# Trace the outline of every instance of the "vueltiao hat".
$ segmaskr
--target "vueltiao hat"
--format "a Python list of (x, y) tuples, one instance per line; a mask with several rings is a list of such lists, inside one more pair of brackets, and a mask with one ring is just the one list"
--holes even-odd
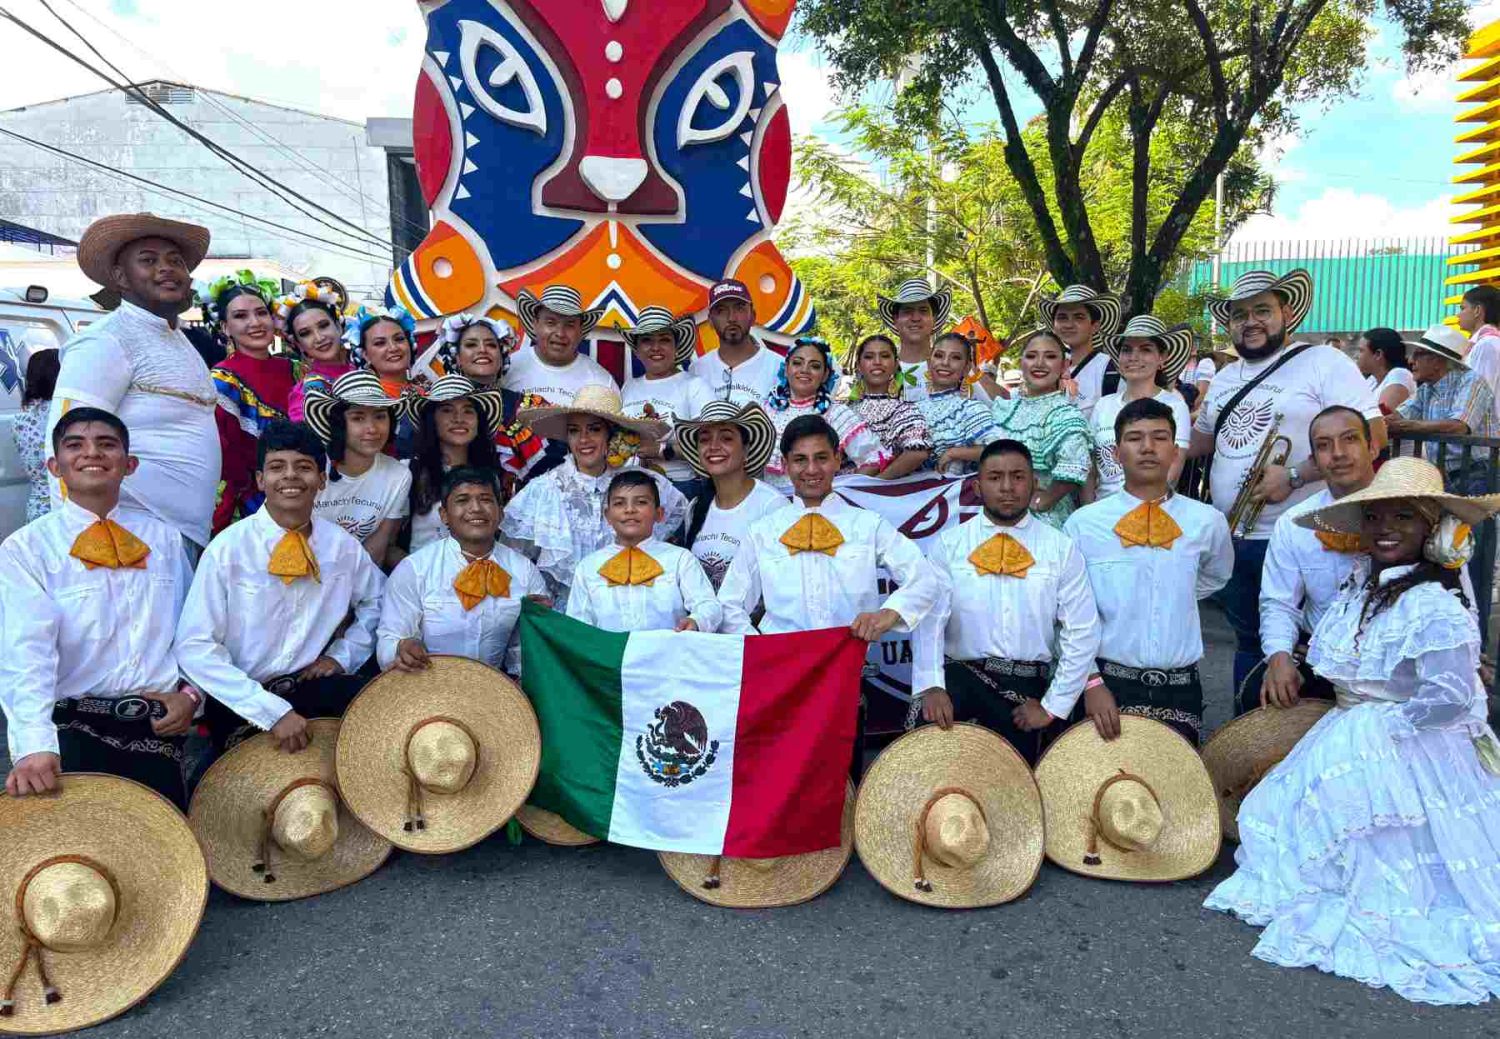
[(1128, 338), (1144, 338), (1155, 342), (1163, 355), (1162, 371), (1170, 382), (1174, 383), (1194, 357), (1194, 333), (1190, 326), (1182, 324), (1170, 328), (1159, 319), (1151, 315), (1139, 315), (1130, 319), (1118, 334), (1105, 338), (1105, 349), (1118, 364), (1119, 352), (1124, 340)]
[(1019, 898), (1033, 885), (1041, 867), (1044, 843), (1042, 799), (1027, 764), (1010, 744), (992, 730), (962, 722), (945, 731), (934, 725), (922, 726), (891, 743), (868, 769), (860, 787), (855, 814), (855, 844), (864, 867), (885, 889), (901, 898), (940, 908), (974, 908), (1001, 904)]
[(1306, 317), (1311, 308), (1313, 296), (1313, 281), (1309, 270), (1297, 268), (1279, 276), (1268, 270), (1251, 270), (1240, 275), (1233, 284), (1227, 296), (1208, 300), (1208, 307), (1213, 317), (1220, 324), (1228, 328), (1233, 303), (1245, 300), (1265, 292), (1274, 292), (1284, 300), (1286, 307), (1285, 332), (1290, 335)]
[(891, 331), (896, 331), (895, 319), (897, 312), (902, 305), (929, 302), (933, 311), (934, 329), (941, 329), (950, 314), (952, 302), (952, 291), (945, 289), (934, 289), (924, 279), (908, 279), (902, 283), (893, 297), (877, 296), (877, 306), (881, 320)]
[(222, 888), (240, 897), (260, 901), (288, 901), (328, 892), (353, 884), (374, 872), (389, 856), (392, 845), (356, 819), (340, 798), (335, 771), (335, 750), (340, 721), (323, 718), (308, 721), (309, 746), (297, 753), (283, 752), (269, 733), (261, 733), (235, 746), (208, 768), (193, 795), (188, 818), (207, 858), (210, 878)]
[(569, 415), (582, 413), (601, 418), (614, 425), (651, 440), (660, 440), (668, 434), (671, 426), (659, 420), (630, 418), (624, 414), (619, 390), (612, 386), (587, 385), (579, 389), (571, 403), (561, 406), (547, 406), (524, 409), (517, 414), (518, 421), (531, 427), (534, 434), (542, 438), (566, 439), (567, 419)]
[(415, 423), (420, 423), (423, 414), (429, 406), (464, 399), (470, 399), (491, 438), (505, 426), (503, 418), (504, 406), (503, 391), (497, 388), (481, 388), (464, 375), (450, 374), (438, 378), (425, 393), (412, 393), (405, 396), (402, 402), (404, 413)]
[(847, 782), (838, 846), (809, 853), (761, 859), (751, 859), (668, 852), (658, 853), (660, 863), (668, 875), (682, 889), (701, 901), (721, 907), (753, 909), (784, 907), (809, 901), (831, 888), (841, 875), (852, 855), (855, 806), (855, 790), (852, 782)]
[(1241, 802), (1262, 778), (1291, 752), (1300, 739), (1334, 707), (1331, 701), (1307, 698), (1288, 708), (1265, 706), (1248, 712), (1220, 727), (1202, 747), (1201, 755), (1213, 782), (1219, 804), (1222, 833), (1226, 838), (1238, 842), (1237, 816)]
[(697, 418), (679, 422), (673, 429), (674, 442), (677, 452), (699, 476), (706, 476), (698, 443), (698, 436), (704, 426), (715, 424), (735, 425), (745, 433), (745, 471), (749, 476), (758, 477), (764, 470), (774, 451), (776, 440), (775, 426), (766, 411), (759, 403), (753, 402), (740, 406), (730, 401), (715, 400), (706, 403)]
[(1442, 472), (1425, 459), (1402, 455), (1388, 460), (1376, 473), (1374, 479), (1367, 487), (1349, 494), (1328, 505), (1296, 516), (1294, 522), (1305, 528), (1340, 533), (1358, 533), (1362, 530), (1364, 506), (1372, 502), (1406, 499), (1431, 502), (1443, 512), (1453, 515), (1473, 528), (1500, 511), (1500, 493), (1468, 497), (1446, 493)]
[(582, 335), (587, 336), (596, 326), (604, 313), (603, 309), (584, 310), (581, 295), (576, 289), (561, 285), (553, 285), (545, 288), (539, 296), (523, 288), (517, 295), (517, 310), (519, 318), (527, 335), (534, 338), (534, 326), (541, 310), (545, 309), (564, 317), (578, 316), (582, 322)]
[(656, 305), (649, 305), (643, 308), (634, 327), (617, 329), (629, 348), (634, 349), (641, 337), (658, 333), (672, 333), (675, 343), (676, 364), (685, 369), (696, 355), (697, 327), (691, 314), (675, 319), (670, 310)]
[(600, 843), (600, 839), (577, 829), (556, 813), (526, 803), (517, 810), (515, 818), (524, 831), (531, 836), (551, 845), (576, 847)]
[(150, 213), (108, 215), (92, 223), (85, 231), (77, 247), (76, 260), (81, 270), (92, 281), (107, 288), (113, 288), (112, 272), (120, 251), (131, 242), (146, 238), (161, 238), (175, 243), (182, 254), (189, 272), (199, 266), (210, 250), (211, 234), (208, 228), (193, 224), (165, 219)]
[(338, 377), (327, 391), (315, 386), (308, 389), (305, 397), (304, 416), (306, 423), (325, 444), (330, 441), (333, 409), (338, 404), (393, 409), (398, 414), (406, 408), (401, 399), (388, 396), (378, 376), (369, 369), (356, 369)]
[(477, 661), (457, 656), (432, 655), (430, 668), (419, 672), (388, 671), (368, 683), (345, 712), (337, 743), (336, 765), (339, 784), (352, 811), (364, 823), (402, 849), (425, 854), (449, 853), (472, 846), (504, 825), (528, 797), (539, 771), (541, 748), (539, 726), (529, 700), (509, 677)]
[(1055, 297), (1041, 299), (1037, 305), (1045, 329), (1051, 330), (1057, 308), (1064, 304), (1082, 304), (1095, 316), (1098, 325), (1094, 341), (1096, 346), (1102, 346), (1118, 329), (1122, 311), (1121, 299), (1116, 295), (1098, 291), (1087, 285), (1076, 284), (1068, 286)]
[(1122, 713), (1119, 737), (1105, 742), (1090, 720), (1074, 724), (1046, 750), (1034, 770), (1046, 817), (1046, 857), (1056, 865), (1082, 875), (1115, 880), (1164, 882), (1187, 879), (1208, 870), (1218, 858), (1222, 838), (1218, 805), (1212, 781), (1196, 749), (1185, 738), (1161, 722)]
[(56, 1034), (89, 1027), (118, 1016), (150, 995), (178, 966), (197, 932), (209, 892), (204, 854), (182, 814), (167, 800), (143, 785), (110, 774), (66, 773), (56, 795), (0, 798), (0, 984), (9, 983), (0, 1006), (0, 1034)]

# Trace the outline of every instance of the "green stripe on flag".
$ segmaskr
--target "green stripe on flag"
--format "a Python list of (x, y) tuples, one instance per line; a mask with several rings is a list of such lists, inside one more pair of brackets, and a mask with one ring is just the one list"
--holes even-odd
[(628, 634), (604, 632), (529, 601), (523, 601), (520, 625), (524, 689), (536, 710), (542, 738), (542, 756), (539, 777), (528, 803), (555, 812), (578, 829), (605, 840), (609, 835), (622, 735), (621, 670)]

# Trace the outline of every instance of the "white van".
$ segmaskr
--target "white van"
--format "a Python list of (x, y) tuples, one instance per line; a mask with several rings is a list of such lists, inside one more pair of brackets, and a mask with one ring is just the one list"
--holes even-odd
[(45, 287), (33, 286), (17, 289), (0, 288), (0, 540), (25, 524), (28, 480), (15, 448), (12, 426), (21, 407), (23, 365), (28, 354), (36, 349), (59, 348), (81, 329), (105, 316), (105, 312), (90, 300), (50, 298)]

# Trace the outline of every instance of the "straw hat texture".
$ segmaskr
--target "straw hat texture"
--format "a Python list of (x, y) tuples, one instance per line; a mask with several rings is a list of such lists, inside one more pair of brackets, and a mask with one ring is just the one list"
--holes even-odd
[(535, 783), (540, 763), (540, 732), (532, 706), (516, 684), (500, 672), (471, 659), (434, 654), (429, 669), (413, 673), (390, 670), (368, 683), (345, 713), (337, 742), (336, 765), (339, 784), (353, 813), (370, 828), (404, 850), (429, 854), (449, 853), (470, 847), (503, 826), (523, 803)]
[(426, 393), (411, 393), (402, 398), (402, 411), (415, 423), (420, 423), (423, 413), (430, 407), (458, 400), (468, 399), (472, 402), (479, 417), (490, 437), (494, 437), (505, 425), (503, 391), (497, 388), (481, 388), (461, 374), (450, 374), (438, 378)]
[(1443, 511), (1452, 514), (1465, 523), (1475, 527), (1500, 511), (1500, 493), (1469, 497), (1446, 493), (1442, 472), (1425, 459), (1402, 456), (1389, 459), (1377, 472), (1371, 484), (1361, 490), (1351, 493), (1324, 507), (1297, 516), (1294, 521), (1305, 528), (1342, 533), (1358, 533), (1362, 530), (1364, 506), (1372, 502), (1411, 499), (1431, 501)]
[(933, 289), (924, 279), (908, 279), (902, 283), (893, 297), (877, 296), (877, 307), (882, 322), (893, 331), (897, 331), (895, 321), (897, 311), (903, 305), (928, 302), (932, 310), (934, 328), (943, 328), (951, 311), (952, 301), (952, 291), (947, 289)]
[(556, 813), (525, 803), (515, 813), (516, 820), (527, 834), (550, 845), (573, 847), (579, 847), (600, 843), (600, 839), (577, 829)]
[(1268, 270), (1248, 270), (1237, 278), (1226, 296), (1209, 300), (1208, 307), (1215, 320), (1226, 327), (1230, 326), (1233, 304), (1269, 291), (1281, 297), (1285, 304), (1285, 332), (1289, 335), (1301, 324), (1311, 309), (1313, 298), (1313, 281), (1311, 273), (1303, 268), (1296, 268), (1279, 276)]
[(1121, 715), (1119, 737), (1105, 742), (1089, 720), (1076, 724), (1050, 745), (1035, 769), (1046, 819), (1046, 857), (1058, 866), (1086, 876), (1131, 881), (1175, 881), (1197, 876), (1215, 863), (1221, 846), (1219, 810), (1212, 782), (1195, 747), (1164, 723), (1131, 715)]
[(580, 388), (571, 403), (563, 406), (545, 406), (520, 410), (516, 419), (523, 424), (529, 425), (538, 437), (561, 440), (566, 438), (568, 416), (581, 413), (599, 417), (617, 426), (652, 440), (660, 440), (668, 434), (670, 427), (668, 423), (656, 420), (631, 418), (624, 413), (620, 393), (615, 387), (591, 385)]
[(669, 333), (673, 336), (676, 362), (681, 368), (686, 368), (697, 355), (697, 326), (692, 314), (676, 317), (667, 308), (656, 305), (649, 305), (643, 308), (634, 326), (617, 329), (622, 338), (632, 350), (643, 336), (658, 333)]
[(113, 288), (113, 269), (121, 249), (131, 242), (146, 238), (160, 238), (176, 243), (190, 272), (198, 266), (209, 252), (211, 234), (208, 228), (193, 224), (165, 219), (149, 213), (111, 215), (97, 220), (86, 229), (79, 243), (76, 256), (79, 267), (90, 280), (107, 288)]
[(947, 730), (925, 725), (891, 743), (869, 768), (860, 787), (855, 815), (855, 844), (864, 866), (884, 888), (901, 898), (940, 908), (974, 908), (1006, 903), (1023, 895), (1036, 880), (1043, 857), (1043, 811), (1040, 793), (1026, 763), (1008, 742), (989, 729), (963, 722)]
[(1124, 340), (1131, 338), (1141, 338), (1150, 340), (1156, 343), (1163, 356), (1162, 370), (1168, 382), (1175, 382), (1193, 358), (1194, 344), (1194, 334), (1190, 326), (1183, 324), (1170, 327), (1153, 315), (1140, 315), (1130, 319), (1120, 333), (1105, 339), (1105, 349), (1117, 363)]
[(262, 901), (286, 901), (326, 893), (355, 883), (374, 872), (390, 856), (391, 844), (356, 819), (339, 797), (335, 768), (335, 752), (340, 723), (337, 719), (315, 719), (308, 721), (309, 746), (298, 753), (282, 752), (268, 732), (259, 734), (234, 747), (208, 769), (195, 792), (189, 810), (189, 820), (207, 858), (210, 876), (222, 889), (244, 898)]
[(185, 954), (201, 923), (209, 882), (203, 854), (181, 813), (167, 800), (141, 784), (115, 776), (69, 772), (55, 796), (0, 797), (0, 953), (0, 985), (20, 967), (13, 988), (11, 1013), (0, 1017), (0, 1034), (53, 1034), (85, 1028), (115, 1017), (143, 1000), (169, 977)]
[(1304, 699), (1289, 708), (1267, 706), (1250, 711), (1219, 728), (1203, 746), (1201, 756), (1212, 779), (1219, 805), (1222, 833), (1225, 838), (1238, 842), (1237, 814), (1244, 798), (1261, 778), (1289, 754), (1298, 742), (1334, 705), (1330, 700)]
[(528, 336), (535, 336), (534, 328), (542, 310), (545, 309), (564, 317), (578, 316), (581, 320), (583, 336), (587, 336), (597, 325), (604, 312), (604, 308), (584, 309), (581, 294), (570, 286), (554, 285), (545, 288), (539, 296), (524, 288), (517, 294), (517, 308), (518, 316)]
[(855, 806), (855, 790), (851, 781), (847, 785), (842, 819), (839, 846), (804, 854), (762, 859), (749, 859), (666, 852), (657, 853), (663, 868), (676, 884), (695, 898), (713, 905), (732, 908), (758, 909), (790, 906), (809, 901), (831, 888), (841, 875), (852, 855)]
[(1054, 297), (1041, 299), (1037, 305), (1044, 326), (1050, 331), (1058, 307), (1067, 304), (1082, 304), (1095, 316), (1098, 326), (1095, 336), (1094, 345), (1101, 346), (1117, 331), (1121, 319), (1122, 305), (1119, 296), (1106, 292), (1102, 292), (1085, 285), (1069, 285)]

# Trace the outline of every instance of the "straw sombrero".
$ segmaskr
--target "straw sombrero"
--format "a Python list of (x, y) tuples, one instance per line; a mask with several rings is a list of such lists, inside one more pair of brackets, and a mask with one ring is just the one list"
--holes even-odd
[(579, 389), (571, 403), (566, 405), (537, 407), (521, 410), (517, 415), (517, 421), (529, 426), (538, 437), (565, 440), (568, 415), (582, 413), (598, 417), (647, 439), (659, 441), (668, 434), (670, 427), (666, 422), (642, 418), (632, 418), (624, 414), (620, 393), (614, 386), (587, 385)]
[(113, 269), (121, 249), (131, 242), (146, 238), (160, 238), (176, 243), (190, 272), (199, 266), (209, 251), (211, 234), (208, 228), (193, 224), (165, 219), (150, 213), (110, 215), (95, 221), (85, 231), (77, 246), (76, 259), (81, 270), (92, 281), (108, 288), (113, 288)]
[(1227, 296), (1208, 300), (1208, 307), (1213, 317), (1220, 324), (1228, 328), (1233, 303), (1251, 298), (1265, 292), (1274, 292), (1282, 298), (1286, 306), (1285, 331), (1288, 335), (1298, 327), (1310, 311), (1313, 298), (1313, 281), (1309, 270), (1297, 268), (1279, 276), (1268, 270), (1251, 270), (1240, 275), (1233, 284)]
[(402, 412), (415, 423), (419, 423), (424, 412), (430, 406), (462, 399), (471, 399), (491, 438), (505, 426), (503, 415), (504, 410), (503, 391), (497, 388), (481, 388), (460, 373), (439, 377), (427, 392), (407, 394), (402, 401)]
[(396, 418), (404, 408), (403, 401), (388, 396), (378, 376), (369, 369), (358, 369), (338, 377), (327, 392), (316, 386), (306, 392), (304, 414), (306, 423), (325, 444), (330, 441), (333, 409), (340, 403), (357, 406), (393, 409)]
[(10, 982), (8, 1014), (0, 1017), (0, 1034), (54, 1034), (85, 1028), (115, 1017), (146, 998), (173, 973), (197, 933), (209, 890), (204, 855), (185, 819), (169, 801), (143, 785), (116, 776), (68, 772), (55, 796), (0, 797), (0, 962), (0, 986)]
[(855, 818), (855, 843), (864, 867), (888, 892), (917, 903), (944, 908), (975, 908), (1006, 903), (1023, 895), (1036, 880), (1043, 857), (1044, 835), (1041, 797), (1027, 764), (1008, 742), (989, 729), (963, 722), (947, 730), (925, 725), (891, 743), (868, 769), (860, 787)]
[(946, 289), (938, 290), (931, 287), (924, 279), (908, 279), (901, 284), (894, 296), (890, 297), (877, 296), (878, 312), (883, 323), (893, 331), (897, 331), (895, 323), (896, 312), (904, 305), (928, 302), (933, 312), (933, 328), (942, 328), (951, 312), (952, 292)]
[(668, 308), (655, 305), (648, 305), (642, 309), (635, 325), (629, 328), (620, 328), (619, 333), (629, 347), (634, 350), (640, 337), (660, 333), (670, 333), (674, 336), (676, 363), (685, 369), (697, 354), (697, 331), (696, 324), (691, 314), (676, 319)]
[(1094, 341), (1095, 346), (1103, 346), (1119, 327), (1121, 315), (1121, 299), (1116, 295), (1096, 290), (1087, 285), (1069, 285), (1055, 297), (1041, 299), (1037, 305), (1045, 328), (1051, 330), (1058, 306), (1066, 304), (1082, 304), (1093, 314), (1098, 325)]
[(519, 687), (502, 673), (469, 658), (434, 654), (429, 669), (413, 673), (390, 670), (368, 683), (345, 712), (337, 743), (336, 765), (339, 784), (351, 809), (367, 826), (405, 850), (430, 854), (448, 853), (470, 847), (503, 826), (523, 803), (535, 782), (540, 762), (540, 733), (534, 711)]
[(1119, 351), (1126, 338), (1141, 338), (1150, 340), (1156, 343), (1163, 356), (1162, 371), (1170, 382), (1174, 384), (1194, 356), (1194, 333), (1190, 326), (1182, 324), (1170, 328), (1159, 319), (1151, 315), (1140, 315), (1130, 319), (1120, 333), (1106, 338), (1105, 349), (1118, 365)]
[(287, 901), (329, 892), (353, 884), (374, 872), (389, 856), (392, 845), (356, 819), (339, 797), (335, 772), (335, 751), (339, 720), (323, 718), (308, 721), (309, 747), (298, 753), (283, 752), (269, 733), (261, 733), (231, 749), (207, 770), (193, 795), (188, 818), (206, 855), (211, 879), (223, 889), (243, 898), (262, 901)]
[(1131, 715), (1120, 715), (1120, 736), (1107, 742), (1099, 736), (1092, 721), (1076, 723), (1049, 747), (1034, 770), (1046, 817), (1046, 857), (1055, 864), (1076, 873), (1099, 878), (1138, 881), (1176, 881), (1196, 876), (1214, 864), (1221, 848), (1219, 812), (1213, 784), (1195, 747), (1164, 723)]
[(1376, 473), (1374, 480), (1366, 488), (1351, 493), (1326, 506), (1295, 516), (1294, 523), (1309, 529), (1343, 533), (1358, 533), (1362, 530), (1364, 506), (1372, 502), (1407, 499), (1431, 502), (1444, 512), (1451, 513), (1465, 524), (1476, 526), (1500, 511), (1500, 493), (1469, 497), (1446, 493), (1442, 472), (1425, 459), (1402, 456), (1389, 459)]
[(515, 818), (524, 831), (531, 836), (551, 845), (575, 847), (600, 843), (600, 839), (577, 829), (556, 813), (525, 803), (516, 811)]
[(1430, 327), (1414, 340), (1403, 340), (1404, 345), (1413, 350), (1425, 351), (1443, 359), (1460, 368), (1467, 370), (1472, 367), (1467, 360), (1471, 347), (1471, 341), (1460, 331), (1443, 324), (1438, 324)]
[(762, 859), (749, 859), (668, 852), (659, 852), (659, 859), (665, 871), (678, 886), (697, 899), (713, 905), (732, 908), (758, 909), (790, 906), (809, 901), (831, 888), (843, 872), (852, 854), (855, 807), (855, 788), (849, 781), (846, 791), (838, 846), (810, 853)]
[(534, 326), (541, 310), (545, 309), (564, 317), (580, 317), (582, 324), (582, 335), (586, 336), (593, 330), (604, 313), (604, 309), (584, 310), (581, 294), (576, 289), (566, 286), (554, 285), (545, 288), (539, 297), (524, 288), (517, 294), (517, 310), (519, 318), (527, 335), (534, 338)]
[(1223, 836), (1238, 842), (1237, 814), (1241, 803), (1262, 777), (1289, 754), (1296, 744), (1334, 705), (1330, 700), (1303, 699), (1290, 708), (1267, 706), (1250, 711), (1219, 728), (1202, 748), (1202, 759), (1212, 779), (1218, 800)]
[(673, 429), (674, 444), (677, 452), (699, 476), (706, 476), (698, 444), (698, 434), (704, 426), (712, 424), (730, 424), (742, 430), (745, 436), (745, 472), (755, 478), (763, 472), (774, 451), (776, 439), (775, 426), (766, 411), (759, 403), (751, 402), (741, 407), (730, 401), (716, 400), (705, 404), (697, 419), (678, 422)]

